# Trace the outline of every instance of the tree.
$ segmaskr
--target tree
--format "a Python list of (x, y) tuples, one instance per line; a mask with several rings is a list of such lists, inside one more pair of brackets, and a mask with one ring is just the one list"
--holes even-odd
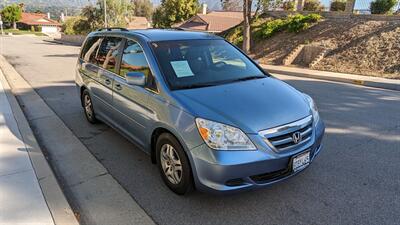
[(85, 7), (81, 10), (80, 16), (80, 20), (84, 20), (82, 21), (75, 21), (80, 24), (78, 25), (80, 30), (82, 31), (85, 30), (88, 32), (97, 28), (103, 27), (104, 23), (104, 18), (102, 19), (103, 12), (98, 9), (90, 5)]
[(221, 5), (223, 10), (226, 11), (240, 11), (242, 10), (241, 1), (242, 0), (221, 0)]
[(324, 7), (319, 0), (305, 0), (304, 3), (303, 10), (306, 11), (323, 11)]
[(197, 13), (199, 6), (198, 0), (162, 0), (161, 5), (154, 11), (153, 16), (153, 23), (154, 27), (163, 28), (169, 28), (174, 24), (182, 22), (188, 19)]
[(297, 2), (290, 0), (286, 1), (285, 0), (282, 4), (282, 6), (283, 10), (288, 11), (294, 11), (295, 9), (295, 3)]
[(243, 48), (242, 48), (245, 53), (249, 53), (250, 49), (250, 37), (251, 39), (250, 32), (250, 26), (251, 16), (252, 0), (243, 0), (243, 42)]
[(136, 16), (140, 16), (145, 17), (148, 19), (150, 19), (152, 15), (153, 11), (153, 6), (150, 0), (133, 0), (134, 15)]
[(345, 11), (346, 5), (346, 0), (333, 0), (331, 3), (330, 7), (330, 11)]
[(395, 0), (375, 0), (370, 3), (370, 9), (372, 14), (386, 14), (390, 12), (392, 12), (393, 7), (397, 4), (397, 1)]
[(4, 8), (1, 13), (4, 21), (10, 22), (13, 23), (13, 29), (17, 29), (16, 22), (19, 21), (21, 18), (22, 11), (21, 7), (16, 4), (12, 4)]
[[(257, 4), (257, 8), (258, 7), (264, 11), (266, 11), (276, 9), (282, 7), (283, 7), (284, 0), (258, 0)], [(290, 2), (289, 0), (288, 2)]]
[[(133, 5), (127, 0), (106, 0), (107, 20), (107, 26), (110, 27), (126, 27), (128, 23), (133, 15)], [(98, 0), (97, 2), (97, 6), (95, 16), (101, 21), (102, 21), (100, 25), (105, 26), (104, 21), (104, 0)]]

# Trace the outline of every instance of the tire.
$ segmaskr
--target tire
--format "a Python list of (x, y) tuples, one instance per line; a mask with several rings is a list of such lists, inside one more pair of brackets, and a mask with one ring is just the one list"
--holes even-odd
[[(189, 161), (182, 147), (177, 139), (172, 135), (168, 133), (162, 133), (158, 138), (156, 144), (156, 150), (157, 164), (162, 178), (165, 184), (175, 193), (179, 195), (183, 195), (189, 193), (193, 191), (193, 182), (191, 169)], [(180, 173), (179, 168), (181, 168)]]
[(98, 123), (93, 106), (93, 102), (92, 101), (88, 90), (86, 89), (85, 89), (82, 94), (82, 98), (81, 98), (83, 109), (84, 107), (84, 113), (86, 117), (87, 121), (93, 124)]

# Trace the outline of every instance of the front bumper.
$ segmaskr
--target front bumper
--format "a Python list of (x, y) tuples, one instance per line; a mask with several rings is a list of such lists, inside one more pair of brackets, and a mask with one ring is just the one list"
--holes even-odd
[(277, 153), (268, 147), (258, 135), (248, 135), (259, 149), (255, 151), (216, 151), (209, 148), (204, 144), (191, 150), (189, 158), (191, 162), (195, 184), (197, 189), (201, 191), (219, 193), (229, 193), (249, 189), (263, 187), (275, 183), (293, 176), (302, 171), (293, 172), (291, 166), (291, 158), (306, 151), (310, 151), (310, 165), (322, 148), (321, 140), (324, 134), (325, 127), (321, 119), (315, 127), (312, 140), (308, 144), (286, 153)]

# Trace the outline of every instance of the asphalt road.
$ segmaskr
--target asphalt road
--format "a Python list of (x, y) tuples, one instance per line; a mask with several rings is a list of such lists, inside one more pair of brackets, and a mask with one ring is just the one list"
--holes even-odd
[(284, 76), (278, 76), (298, 89), (311, 95), (316, 101), (322, 117), (327, 127), (324, 142), (325, 148), (309, 168), (297, 176), (264, 189), (226, 196), (214, 196), (196, 192), (188, 196), (177, 196), (167, 189), (161, 181), (157, 168), (151, 164), (148, 156), (112, 129), (105, 125), (91, 125), (85, 121), (73, 80), (75, 65), (79, 48), (45, 42), (38, 38), (28, 37), (4, 37), (2, 52), (46, 102), (107, 169), (112, 176), (123, 186), (156, 223), (164, 225), (189, 224), (369, 224), (400, 224), (400, 92), (369, 88), (353, 85)]

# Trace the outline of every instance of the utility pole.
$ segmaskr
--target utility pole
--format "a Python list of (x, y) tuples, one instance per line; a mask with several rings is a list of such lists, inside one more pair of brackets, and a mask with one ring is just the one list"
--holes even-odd
[(3, 27), (3, 23), (2, 18), (0, 13), (0, 23), (1, 35), (4, 35)]
[(104, 25), (106, 29), (107, 27), (107, 11), (106, 6), (107, 8), (106, 4), (107, 6), (106, 1), (107, 0), (104, 0)]
[(3, 27), (3, 23), (2, 18), (0, 13), (0, 26), (1, 30), (0, 43), (0, 54), (3, 54), (3, 38), (4, 34)]

